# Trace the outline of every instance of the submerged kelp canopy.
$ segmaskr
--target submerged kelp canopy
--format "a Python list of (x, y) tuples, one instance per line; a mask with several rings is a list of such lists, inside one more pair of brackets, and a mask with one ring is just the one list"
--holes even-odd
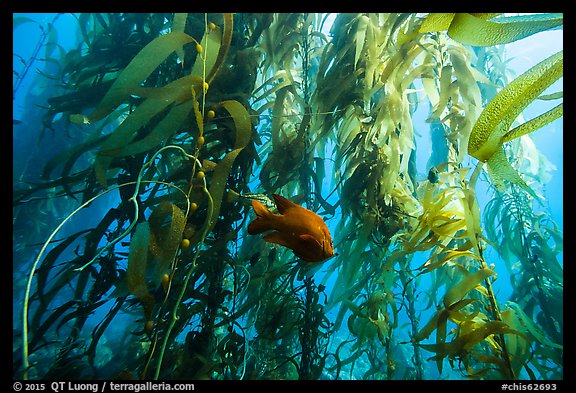
[[(542, 188), (549, 169), (528, 134), (563, 116), (562, 92), (547, 89), (563, 76), (563, 51), (542, 59), (522, 74), (510, 79), (503, 45), (546, 30), (562, 28), (563, 15), (437, 14), (337, 14), (328, 32), (326, 15), (317, 14), (79, 14), (77, 47), (46, 54), (58, 67), (49, 75), (60, 87), (46, 101), (43, 138), (63, 138), (63, 132), (82, 134), (84, 139), (46, 157), (40, 182), (22, 175), (14, 190), (15, 237), (20, 245), (34, 246), (35, 254), (15, 252), (15, 271), (26, 271), (24, 281), (15, 277), (15, 306), (14, 378), (74, 379), (109, 378), (158, 379), (352, 379), (357, 370), (361, 379), (426, 379), (449, 373), (450, 378), (497, 379), (561, 379), (563, 375), (563, 295), (562, 230), (547, 212), (536, 207), (547, 198)], [(317, 268), (300, 263), (291, 252), (245, 232), (251, 216), (248, 193), (280, 194), (318, 213), (329, 223), (338, 255)], [(433, 147), (426, 174), (417, 173), (418, 134), (430, 133)], [(110, 201), (97, 215), (96, 223), (73, 231), (76, 216), (103, 200)], [(561, 103), (527, 122), (521, 114), (535, 99)], [(54, 226), (41, 226), (41, 213), (57, 200), (67, 207)], [(498, 271), (510, 272), (512, 295), (500, 298), (494, 289)], [(477, 188), (488, 188), (491, 202), (480, 207)], [(417, 110), (427, 113), (426, 128), (414, 122)], [(31, 216), (38, 220), (35, 231), (24, 230)]]

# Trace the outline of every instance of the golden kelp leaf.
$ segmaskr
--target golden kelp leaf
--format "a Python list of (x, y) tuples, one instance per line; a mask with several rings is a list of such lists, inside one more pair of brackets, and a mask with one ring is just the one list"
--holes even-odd
[(441, 259), (433, 261), (429, 260), (419, 268), (422, 272), (419, 274), (427, 273), (436, 269), (440, 267), (450, 260), (455, 258), (466, 257), (470, 257), (480, 261), (480, 259), (478, 256), (470, 251), (466, 250), (463, 251), (453, 250), (445, 254)]
[(463, 350), (468, 351), (475, 345), (483, 341), (491, 335), (496, 334), (509, 334), (507, 333), (522, 335), (522, 333), (510, 328), (504, 321), (487, 321), (477, 323), (474, 327), (464, 334), (459, 335), (456, 339), (449, 344), (449, 354), (457, 354), (462, 353)]
[(216, 223), (218, 218), (224, 192), (230, 170), (237, 156), (248, 144), (251, 137), (252, 126), (248, 111), (238, 102), (234, 100), (228, 100), (220, 103), (216, 106), (225, 108), (231, 114), (236, 130), (236, 136), (234, 149), (225, 156), (218, 164), (214, 170), (210, 183), (209, 191), (213, 200), (213, 213), (207, 228), (208, 232), (212, 229)]
[(419, 346), (429, 351), (437, 353), (432, 359), (436, 360), (439, 371), (441, 372), (442, 366), (441, 360), (447, 356), (452, 360), (464, 356), (466, 352), (470, 352), (472, 348), (477, 344), (496, 334), (515, 334), (522, 335), (522, 333), (510, 328), (507, 324), (501, 321), (486, 321), (488, 322), (479, 321), (479, 322), (469, 325), (466, 333), (458, 335), (452, 342), (446, 343), (441, 342), (434, 344), (419, 344)]
[[(477, 255), (481, 255), (480, 252), (478, 242), (478, 238), (482, 233), (482, 229), (480, 215), (480, 211), (477, 199), (473, 189), (463, 189), (462, 205), (464, 212), (467, 236)], [(471, 183), (476, 181), (471, 179)]]
[(527, 37), (536, 33), (557, 27), (563, 25), (563, 18), (562, 14), (548, 14), (536, 20), (530, 15), (524, 18), (519, 17), (511, 18), (503, 18), (490, 21), (465, 13), (458, 13), (454, 16), (447, 33), (451, 38), (463, 44), (467, 44), (477, 46), (491, 46), (509, 43)]
[(454, 71), (459, 87), (459, 91), (465, 101), (479, 108), (480, 108), (482, 103), (480, 90), (477, 84), (475, 77), (472, 73), (473, 68), (466, 57), (466, 52), (460, 49), (462, 47), (450, 46), (448, 50)]
[(185, 216), (181, 209), (172, 203), (163, 200), (154, 210), (149, 218), (150, 234), (149, 250), (151, 255), (157, 258), (157, 262), (154, 268), (154, 273), (152, 276), (152, 283), (157, 286), (160, 282), (164, 274), (169, 270), (181, 242), (186, 221)]
[(491, 100), (482, 112), (473, 127), (468, 144), (468, 152), (481, 161), (486, 162), (503, 143), (502, 138), (509, 130), (510, 126), (523, 110), (547, 88), (563, 75), (563, 51), (560, 51), (539, 63), (511, 82)]
[(454, 317), (460, 317), (459, 311), (463, 308), (476, 301), (478, 301), (474, 299), (464, 299), (454, 303), (448, 308), (444, 308), (440, 309), (422, 329), (413, 337), (413, 341), (418, 342), (423, 340), (429, 337), (432, 332), (437, 329), (441, 321), (449, 319), (458, 322), (458, 319), (454, 320)]
[(483, 268), (476, 272), (477, 273), (470, 274), (466, 277), (459, 283), (453, 287), (448, 291), (444, 297), (443, 302), (445, 307), (449, 307), (456, 302), (460, 300), (465, 296), (485, 279), (495, 274), (493, 270), (487, 268)]
[(356, 69), (361, 53), (364, 47), (364, 44), (366, 40), (366, 30), (369, 22), (369, 18), (365, 15), (360, 15), (357, 22), (356, 28), (356, 32), (354, 38), (356, 44), (355, 53), (354, 69)]
[(440, 96), (437, 105), (427, 121), (431, 121), (433, 119), (439, 118), (448, 103), (450, 96), (451, 91), (450, 86), (452, 82), (452, 67), (447, 65), (442, 68), (440, 78)]
[(126, 99), (129, 94), (130, 89), (139, 86), (170, 54), (184, 45), (193, 41), (193, 38), (186, 34), (181, 32), (172, 32), (167, 34), (157, 37), (144, 47), (132, 60), (120, 74), (96, 108), (88, 118), (88, 122), (92, 123), (101, 119), (107, 115)]
[(144, 98), (152, 98), (163, 101), (169, 104), (174, 103), (179, 104), (191, 99), (192, 95), (191, 89), (200, 89), (203, 84), (202, 78), (194, 75), (187, 75), (169, 83), (167, 85), (160, 87), (147, 87), (137, 86), (128, 90), (129, 94)]
[[(457, 14), (453, 13), (430, 13), (422, 23), (419, 29), (420, 32), (431, 32), (444, 31), (449, 29), (454, 19)], [(500, 13), (472, 13), (467, 15), (472, 15), (483, 20), (489, 19), (494, 17), (500, 15)]]
[[(509, 335), (506, 339), (506, 346), (510, 361), (510, 363), (516, 375), (519, 373), (522, 366), (526, 361), (529, 356), (531, 356), (530, 349), (531, 342), (529, 342), (528, 337), (516, 335)], [(508, 309), (501, 311), (500, 315), (503, 321), (514, 330), (525, 332), (526, 330), (512, 309)]]
[(138, 224), (133, 235), (130, 243), (127, 269), (126, 274), (127, 286), (130, 293), (138, 298), (143, 302), (145, 314), (148, 319), (152, 310), (153, 302), (153, 298), (149, 292), (146, 280), (146, 272), (148, 257), (148, 247), (150, 236), (150, 228), (148, 222), (143, 222)]
[(455, 13), (430, 13), (422, 23), (419, 28), (419, 32), (423, 33), (427, 32), (431, 32), (442, 31), (447, 30), (450, 26), (455, 15)]

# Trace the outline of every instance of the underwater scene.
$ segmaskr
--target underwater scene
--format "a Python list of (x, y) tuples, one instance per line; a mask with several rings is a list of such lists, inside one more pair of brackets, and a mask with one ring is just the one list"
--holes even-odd
[(437, 13), (17, 13), (13, 17), (13, 380), (563, 380), (563, 14)]

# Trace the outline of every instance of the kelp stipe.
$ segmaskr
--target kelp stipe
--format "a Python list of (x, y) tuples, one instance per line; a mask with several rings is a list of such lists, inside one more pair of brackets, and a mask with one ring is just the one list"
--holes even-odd
[[(15, 376), (26, 370), (29, 378), (110, 378), (117, 374), (142, 379), (307, 379), (550, 378), (562, 377), (562, 266), (557, 257), (562, 249), (562, 232), (548, 214), (538, 214), (527, 188), (498, 181), (498, 165), (489, 164), (489, 179), (481, 171), (496, 151), (542, 202), (546, 191), (538, 182), (552, 170), (527, 136), (515, 137), (535, 130), (561, 116), (562, 104), (526, 123), (519, 114), (534, 100), (562, 100), (562, 93), (543, 90), (563, 76), (561, 51), (515, 79), (506, 67), (505, 47), (496, 45), (562, 26), (562, 15), (550, 14), (509, 17), (496, 14), (336, 14), (329, 34), (320, 32), (328, 17), (315, 14), (81, 14), (77, 16), (80, 43), (62, 57), (61, 78), (70, 90), (49, 100), (44, 127), (59, 132), (59, 115), (86, 134), (86, 140), (48, 159), (41, 182), (14, 193), (15, 210), (34, 199), (57, 195), (83, 207), (116, 193), (119, 198), (93, 228), (82, 228), (60, 240), (49, 252), (55, 231), (35, 260), (26, 296), (30, 315), (23, 343), (30, 352), (24, 360), (15, 355)], [(277, 193), (319, 214), (333, 230), (337, 256), (313, 271), (282, 248), (271, 245), (245, 232), (252, 215), (241, 196)], [(433, 154), (425, 169), (417, 168), (421, 137), (430, 127)], [(510, 299), (497, 293), (501, 268), (513, 273)], [(487, 206), (479, 206), (478, 190), (487, 185), (494, 192), (490, 179), (501, 189)], [(502, 253), (503, 266), (492, 260), (492, 247)], [(510, 91), (520, 98), (506, 107)], [(52, 367), (43, 361), (48, 355), (57, 359)], [(421, 112), (428, 123), (414, 123)], [(507, 171), (503, 181), (518, 180)], [(120, 343), (112, 329), (124, 332)]]

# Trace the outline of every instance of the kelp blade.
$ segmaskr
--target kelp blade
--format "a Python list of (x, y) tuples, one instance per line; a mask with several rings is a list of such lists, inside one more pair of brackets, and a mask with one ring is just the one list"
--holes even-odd
[(153, 269), (152, 283), (156, 286), (160, 283), (163, 275), (168, 272), (180, 245), (186, 221), (185, 216), (181, 209), (172, 203), (167, 201), (162, 201), (151, 214), (148, 221), (150, 226), (150, 238), (148, 250), (157, 260), (156, 264)]
[(126, 274), (127, 286), (130, 293), (135, 296), (143, 302), (146, 316), (148, 318), (152, 309), (153, 302), (148, 287), (146, 280), (146, 271), (148, 259), (148, 247), (150, 236), (150, 228), (147, 222), (139, 223), (136, 229), (130, 243), (128, 261), (128, 265)]
[(138, 86), (173, 52), (181, 48), (186, 44), (192, 42), (193, 38), (186, 34), (181, 32), (172, 32), (156, 38), (143, 48), (132, 60), (121, 73), (110, 88), (100, 103), (87, 119), (90, 124), (101, 119), (107, 115), (121, 103), (122, 103), (129, 94), (130, 89)]
[(509, 131), (509, 127), (522, 111), (548, 87), (563, 75), (563, 51), (560, 51), (539, 63), (514, 80), (503, 89), (490, 101), (477, 120), (471, 132), (468, 147), (468, 152), (481, 161), (487, 161), (502, 143), (502, 137)]
[(457, 13), (454, 17), (448, 29), (448, 35), (453, 39), (461, 43), (476, 46), (491, 46), (509, 43), (525, 38), (536, 33), (558, 27), (563, 24), (563, 18), (562, 14), (550, 14), (538, 20), (531, 18), (520, 19), (519, 17), (511, 21), (503, 22), (499, 18), (491, 20), (486, 20), (467, 13)]
[(225, 188), (229, 173), (235, 160), (238, 155), (249, 143), (251, 136), (251, 123), (249, 113), (239, 102), (232, 100), (226, 100), (217, 105), (226, 109), (232, 117), (236, 130), (236, 136), (234, 149), (230, 152), (219, 162), (214, 171), (210, 184), (209, 190), (214, 202), (213, 214), (211, 220), (208, 224), (208, 230), (211, 230), (214, 226), (218, 217)]

